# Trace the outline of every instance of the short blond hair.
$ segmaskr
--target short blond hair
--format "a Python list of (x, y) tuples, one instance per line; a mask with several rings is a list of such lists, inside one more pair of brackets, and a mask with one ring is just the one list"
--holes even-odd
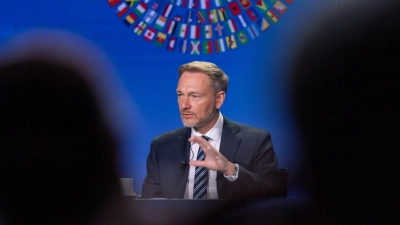
[(224, 91), (226, 94), (228, 87), (228, 82), (229, 78), (228, 77), (223, 70), (219, 68), (216, 64), (210, 62), (200, 61), (194, 61), (181, 65), (178, 69), (178, 78), (180, 78), (183, 73), (186, 72), (200, 72), (206, 74), (211, 79), (213, 86), (213, 90), (214, 94), (219, 93), (217, 92)]

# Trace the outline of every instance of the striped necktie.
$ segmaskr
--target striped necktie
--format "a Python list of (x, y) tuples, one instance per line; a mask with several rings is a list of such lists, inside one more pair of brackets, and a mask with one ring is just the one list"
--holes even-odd
[[(208, 176), (208, 169), (204, 167), (196, 167), (195, 170), (195, 176), (193, 192), (193, 199), (207, 199)], [(205, 155), (202, 148), (200, 146), (198, 152), (197, 156), (197, 160), (202, 161), (204, 161), (206, 156)], [(206, 136), (201, 136), (209, 142), (210, 138)]]

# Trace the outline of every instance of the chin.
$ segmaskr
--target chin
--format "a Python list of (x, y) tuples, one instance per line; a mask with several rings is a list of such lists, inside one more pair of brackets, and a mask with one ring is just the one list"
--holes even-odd
[(186, 127), (195, 127), (199, 124), (197, 123), (192, 122), (190, 123), (191, 122), (186, 122), (182, 120), (183, 125)]
[(186, 127), (196, 127), (197, 125), (198, 124), (188, 123), (184, 123), (182, 124)]

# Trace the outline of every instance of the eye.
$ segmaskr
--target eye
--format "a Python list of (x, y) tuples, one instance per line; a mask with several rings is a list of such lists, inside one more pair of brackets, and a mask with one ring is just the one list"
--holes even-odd
[(195, 99), (200, 97), (197, 95), (192, 95), (192, 98), (196, 98)]

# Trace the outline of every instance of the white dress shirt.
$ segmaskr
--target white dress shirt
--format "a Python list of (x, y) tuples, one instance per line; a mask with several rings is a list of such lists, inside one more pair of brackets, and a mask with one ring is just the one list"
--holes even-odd
[[(223, 125), (223, 117), (221, 113), (219, 113), (219, 118), (213, 128), (209, 130), (206, 134), (202, 134), (197, 131), (192, 127), (191, 135), (201, 136), (204, 135), (210, 138), (209, 142), (211, 146), (213, 146), (219, 152), (220, 147)], [(217, 171), (213, 170), (208, 170), (208, 175), (209, 177), (208, 182), (208, 186), (207, 199), (218, 199), (217, 186), (216, 179)], [(185, 190), (184, 199), (193, 199), (193, 191), (195, 171), (195, 166), (189, 166), (189, 174), (187, 182), (187, 185)], [(196, 160), (199, 147), (200, 146), (196, 143), (191, 142), (191, 146), (189, 160)], [(233, 181), (237, 178), (237, 174), (236, 176), (225, 176), (229, 181)]]
[[(223, 125), (223, 117), (221, 113), (219, 113), (219, 118), (213, 128), (209, 130), (206, 134), (202, 134), (197, 131), (192, 127), (191, 135), (201, 136), (204, 135), (210, 138), (209, 142), (215, 149), (219, 151)], [(212, 170), (208, 170), (208, 186), (207, 199), (218, 199), (217, 186), (216, 181), (217, 171)], [(195, 166), (189, 166), (189, 175), (184, 197), (186, 199), (193, 199), (193, 191), (195, 171)], [(189, 159), (192, 160), (196, 160), (199, 147), (200, 146), (196, 143), (191, 142), (191, 147)]]

